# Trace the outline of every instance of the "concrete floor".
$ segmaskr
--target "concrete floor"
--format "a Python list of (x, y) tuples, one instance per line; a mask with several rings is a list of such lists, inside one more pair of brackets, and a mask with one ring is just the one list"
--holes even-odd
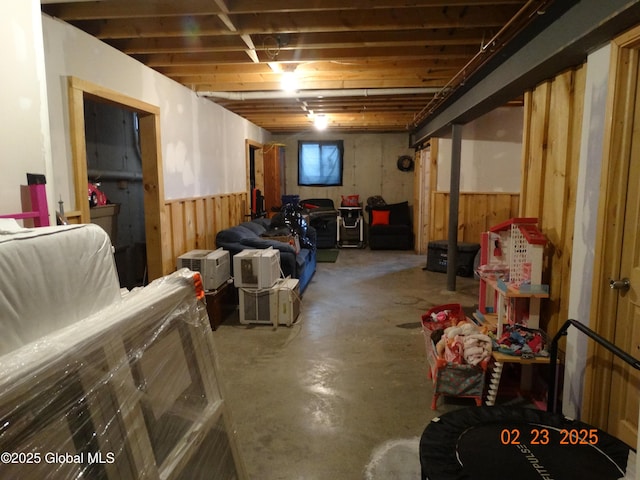
[[(440, 401), (437, 412), (430, 409), (432, 390), (427, 374), (425, 348), (420, 321), (421, 315), (434, 305), (457, 303), (470, 308), (477, 304), (478, 281), (458, 276), (456, 293), (446, 291), (446, 274), (424, 271), (426, 257), (409, 252), (342, 249), (336, 263), (319, 263), (314, 277), (303, 296), (300, 323), (290, 328), (281, 327), (276, 330), (266, 325), (241, 325), (235, 312), (214, 333), (221, 387), (229, 411), (236, 428), (238, 445), (250, 479), (277, 480), (375, 479), (375, 460), (395, 442), (416, 445), (413, 468), (419, 469), (417, 440), (432, 417), (459, 406)], [(402, 475), (397, 472), (391, 478), (402, 480)]]

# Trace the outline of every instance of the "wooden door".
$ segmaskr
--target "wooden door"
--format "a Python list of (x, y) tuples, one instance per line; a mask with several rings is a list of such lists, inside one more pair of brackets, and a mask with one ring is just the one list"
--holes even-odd
[(255, 184), (255, 188), (259, 190), (264, 194), (265, 186), (264, 164), (264, 160), (263, 149), (259, 149), (254, 151), (254, 168)]
[[(616, 38), (612, 44), (611, 57), (611, 70), (607, 111), (599, 211), (599, 229), (596, 243), (591, 328), (636, 358), (640, 357), (640, 232), (640, 108), (640, 26)], [(584, 420), (606, 430), (634, 448), (637, 444), (640, 386), (640, 374), (600, 347), (590, 343), (583, 402)], [(612, 289), (609, 282), (629, 279), (629, 289)]]
[(272, 212), (272, 208), (282, 205), (282, 195), (284, 191), (282, 186), (284, 173), (283, 170), (284, 149), (280, 146), (276, 145), (266, 145), (263, 152), (264, 162), (264, 189), (263, 193), (265, 201), (265, 209), (269, 216)]
[[(627, 196), (625, 204), (620, 269), (620, 280), (629, 279), (629, 288), (617, 290), (618, 294), (615, 336), (614, 343), (626, 351), (637, 357), (640, 352), (640, 192), (639, 184), (640, 176), (640, 85), (636, 69), (636, 89), (629, 162)], [(635, 446), (638, 432), (638, 414), (640, 406), (640, 372), (631, 368), (619, 359), (615, 359), (613, 363), (610, 401), (611, 411), (608, 427), (608, 431), (631, 446)]]

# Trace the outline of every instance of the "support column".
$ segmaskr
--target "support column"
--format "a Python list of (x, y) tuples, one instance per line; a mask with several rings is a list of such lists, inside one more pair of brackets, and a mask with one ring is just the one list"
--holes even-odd
[(448, 235), (447, 270), (447, 291), (456, 291), (456, 282), (457, 260), (458, 253), (457, 248), (458, 215), (459, 207), (460, 179), (461, 150), (462, 130), (462, 125), (458, 124), (452, 124), (452, 146), (451, 165), (450, 188), (450, 201), (449, 212)]

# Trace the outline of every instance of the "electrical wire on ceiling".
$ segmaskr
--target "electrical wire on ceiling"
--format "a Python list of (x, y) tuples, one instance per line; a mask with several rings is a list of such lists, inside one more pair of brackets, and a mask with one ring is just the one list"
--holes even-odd
[(268, 57), (273, 61), (277, 58), (282, 48), (289, 45), (289, 39), (287, 34), (280, 34), (274, 37), (270, 35), (264, 38), (263, 43), (263, 47)]
[[(279, 54), (280, 50), (280, 46), (277, 40), (273, 37), (269, 36), (263, 40), (263, 47), (266, 54), (272, 61), (276, 59)], [(273, 41), (273, 44), (270, 42)]]

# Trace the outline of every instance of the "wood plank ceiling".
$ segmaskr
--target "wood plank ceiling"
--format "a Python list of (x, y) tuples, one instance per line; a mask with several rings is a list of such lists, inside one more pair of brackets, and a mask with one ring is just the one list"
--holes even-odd
[[(324, 116), (331, 130), (347, 132), (409, 132), (425, 120), (440, 102), (471, 77), (476, 69), (498, 52), (551, 2), (544, 0), (181, 0), (112, 0), (95, 2), (42, 0), (42, 12), (70, 23), (163, 74), (273, 133), (297, 133), (312, 130), (314, 117)], [(293, 91), (282, 91), (281, 79), (294, 77), (296, 85)]]

